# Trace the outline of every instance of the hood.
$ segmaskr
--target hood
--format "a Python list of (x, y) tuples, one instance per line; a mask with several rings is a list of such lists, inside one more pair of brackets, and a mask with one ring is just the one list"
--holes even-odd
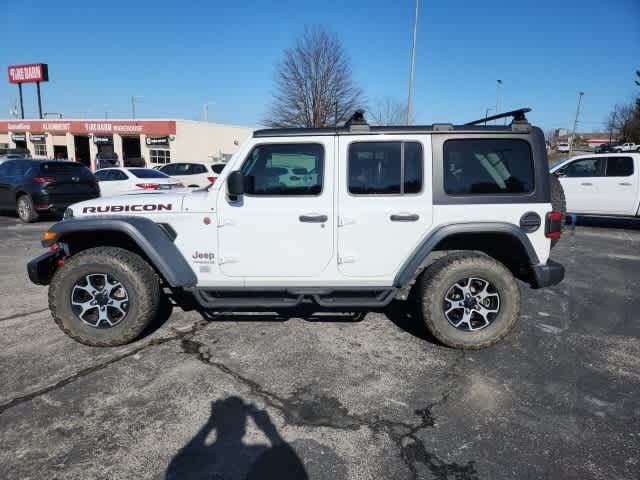
[(80, 217), (100, 215), (147, 215), (157, 213), (168, 214), (181, 211), (185, 193), (141, 193), (139, 194), (130, 194), (108, 197), (102, 197), (87, 201), (77, 203), (70, 206), (70, 208), (73, 212), (73, 217)]

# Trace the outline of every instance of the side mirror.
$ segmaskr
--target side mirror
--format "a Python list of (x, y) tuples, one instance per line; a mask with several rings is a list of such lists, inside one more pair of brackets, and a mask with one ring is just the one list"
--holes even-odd
[(234, 171), (230, 173), (227, 179), (227, 192), (230, 197), (238, 197), (244, 194), (244, 175), (239, 171)]

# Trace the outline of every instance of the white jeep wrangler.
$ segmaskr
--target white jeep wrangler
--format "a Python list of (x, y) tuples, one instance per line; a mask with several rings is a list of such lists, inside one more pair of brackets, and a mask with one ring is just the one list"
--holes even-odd
[(334, 128), (257, 130), (232, 158), (214, 185), (189, 193), (150, 193), (97, 199), (72, 205), (63, 219), (44, 234), (43, 244), (50, 251), (28, 263), (28, 273), (33, 283), (49, 285), (49, 303), (54, 320), (66, 334), (84, 344), (100, 346), (120, 345), (137, 339), (153, 321), (167, 296), (180, 306), (208, 311), (268, 311), (383, 308), (393, 300), (414, 301), (419, 316), (436, 339), (451, 347), (476, 349), (488, 346), (505, 336), (520, 315), (520, 292), (516, 277), (536, 288), (557, 284), (564, 278), (564, 267), (548, 259), (553, 241), (560, 236), (563, 205), (557, 182), (551, 184), (543, 132), (526, 121), (526, 108), (490, 118), (514, 117), (510, 126), (481, 126), (486, 119), (460, 126), (453, 125), (370, 127), (359, 110), (344, 126)]

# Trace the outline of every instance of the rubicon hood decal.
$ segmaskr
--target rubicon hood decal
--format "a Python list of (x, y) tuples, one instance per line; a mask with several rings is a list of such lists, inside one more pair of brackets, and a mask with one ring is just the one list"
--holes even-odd
[(156, 204), (148, 204), (114, 205), (86, 206), (82, 208), (82, 213), (110, 213), (133, 212), (165, 211), (173, 211), (173, 204), (169, 203), (158, 203)]

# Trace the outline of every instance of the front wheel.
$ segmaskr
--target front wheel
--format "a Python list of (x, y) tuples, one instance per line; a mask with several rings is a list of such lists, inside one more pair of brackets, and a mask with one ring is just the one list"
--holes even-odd
[(422, 275), (417, 292), (419, 312), (428, 329), (437, 340), (450, 347), (464, 349), (480, 349), (492, 345), (504, 337), (512, 328), (519, 316), (520, 306), (520, 292), (516, 280), (508, 269), (501, 263), (482, 253), (469, 252), (448, 255), (435, 262)]
[(99, 247), (86, 250), (66, 260), (65, 264), (56, 271), (49, 288), (49, 306), (56, 324), (70, 337), (81, 343), (92, 346), (114, 346), (126, 344), (139, 337), (156, 317), (162, 295), (158, 277), (149, 264), (139, 256), (129, 251), (115, 247)]

